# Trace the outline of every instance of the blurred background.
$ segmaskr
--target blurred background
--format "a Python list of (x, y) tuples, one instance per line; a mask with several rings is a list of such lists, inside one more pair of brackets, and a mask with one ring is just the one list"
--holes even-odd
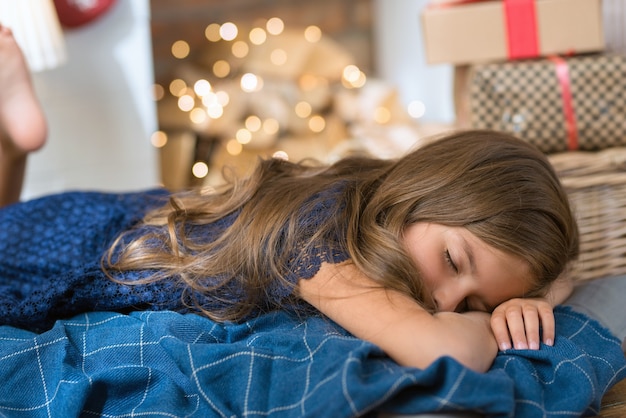
[(321, 0), (317, 1), (211, 0), (64, 0), (67, 4), (85, 15), (93, 9), (98, 11), (80, 21), (68, 22), (71, 13), (58, 8), (67, 59), (57, 67), (33, 72), (33, 79), (50, 123), (50, 139), (45, 148), (32, 155), (28, 166), (24, 198), (70, 189), (91, 189), (121, 191), (164, 185), (172, 189), (219, 182), (224, 164), (243, 172), (260, 156), (282, 155), (294, 160), (310, 157), (328, 161), (351, 152), (368, 152), (388, 157), (403, 152), (421, 137), (420, 126), (445, 125), (453, 121), (449, 65), (426, 66), (422, 52), (419, 13), (426, 0)]

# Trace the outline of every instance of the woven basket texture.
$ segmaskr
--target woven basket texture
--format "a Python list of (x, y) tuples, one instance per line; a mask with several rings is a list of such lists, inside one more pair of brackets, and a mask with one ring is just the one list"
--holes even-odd
[(580, 257), (572, 266), (571, 276), (577, 281), (597, 279), (602, 277), (626, 274), (626, 147), (617, 147), (598, 151), (589, 152), (579, 151), (554, 154), (549, 157), (570, 197), (571, 203), (578, 219), (581, 239)]

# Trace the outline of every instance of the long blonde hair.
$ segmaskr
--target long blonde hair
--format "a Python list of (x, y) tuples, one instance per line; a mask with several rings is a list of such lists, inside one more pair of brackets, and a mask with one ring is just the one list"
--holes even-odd
[[(428, 309), (435, 309), (432, 300), (422, 284), (417, 268), (403, 246), (401, 237), (406, 227), (415, 222), (429, 222), (464, 227), (489, 245), (527, 260), (537, 284), (528, 294), (538, 294), (557, 278), (578, 254), (578, 230), (565, 193), (554, 171), (544, 155), (530, 145), (509, 135), (490, 131), (463, 131), (438, 139), (395, 161), (351, 156), (329, 166), (272, 159), (261, 160), (253, 173), (245, 179), (232, 178), (221, 190), (207, 195), (196, 190), (173, 195), (168, 204), (147, 214), (140, 226), (142, 234), (131, 231), (119, 237), (103, 260), (103, 268), (114, 280), (123, 281), (123, 271), (148, 270), (152, 273), (146, 278), (128, 284), (178, 279), (186, 287), (185, 298), (211, 318), (218, 320), (240, 320), (259, 310), (279, 308), (268, 295), (268, 290), (277, 284), (295, 287), (287, 278), (289, 261), (295, 251), (306, 252), (337, 231), (344, 231), (336, 245), (346, 252), (352, 262), (379, 285), (406, 293)], [(336, 203), (307, 243), (301, 242), (299, 216), (325, 199), (327, 190), (336, 190)], [(193, 238), (187, 231), (196, 226), (213, 224), (220, 231), (214, 242)], [(219, 309), (204, 307), (196, 295), (209, 295), (221, 304)]]

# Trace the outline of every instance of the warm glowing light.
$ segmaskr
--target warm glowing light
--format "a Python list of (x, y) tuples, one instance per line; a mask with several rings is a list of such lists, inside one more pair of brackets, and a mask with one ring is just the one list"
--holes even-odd
[(163, 86), (159, 84), (155, 84), (154, 83), (152, 92), (153, 96), (153, 100), (157, 101), (162, 100), (165, 94), (165, 90)]
[(257, 91), (261, 89), (263, 84), (262, 79), (254, 74), (250, 73), (245, 73), (241, 78), (241, 86), (242, 90), (246, 92), (250, 92)]
[(267, 38), (267, 34), (265, 30), (261, 28), (257, 27), (252, 29), (249, 34), (249, 38), (251, 43), (255, 45), (261, 45), (265, 42)]
[(287, 61), (288, 57), (286, 51), (282, 49), (278, 48), (272, 51), (270, 55), (270, 60), (274, 65), (279, 66), (284, 65)]
[(212, 23), (207, 26), (205, 30), (205, 36), (209, 41), (213, 42), (217, 42), (221, 40), (220, 29), (220, 25), (216, 23)]
[(230, 97), (228, 93), (224, 91), (219, 91), (215, 93), (215, 95), (217, 99), (217, 103), (224, 107), (228, 105), (230, 101)]
[(238, 58), (243, 58), (247, 56), (249, 52), (249, 46), (246, 42), (242, 41), (236, 41), (232, 46), (231, 51), (233, 55), (234, 56)]
[(195, 101), (193, 97), (189, 95), (186, 94), (179, 97), (178, 102), (178, 107), (183, 111), (188, 112), (192, 110), (193, 109), (195, 105)]
[(411, 117), (416, 118), (416, 119), (422, 117), (425, 113), (426, 109), (424, 103), (418, 100), (413, 100), (415, 101), (410, 102), (408, 106), (408, 112)]
[(284, 30), (284, 24), (283, 20), (277, 17), (273, 17), (268, 20), (266, 24), (266, 28), (269, 33), (273, 35), (277, 35), (281, 34)]
[(237, 141), (241, 144), (248, 144), (252, 139), (252, 135), (250, 131), (242, 128), (237, 131), (235, 136)]
[(389, 109), (385, 107), (379, 107), (375, 110), (374, 115), (374, 119), (377, 123), (381, 124), (385, 124), (389, 122), (391, 118), (391, 113)]
[(196, 162), (192, 167), (192, 172), (195, 177), (200, 179), (205, 177), (208, 175), (209, 169), (208, 165), (204, 162)]
[(310, 116), (312, 111), (312, 109), (311, 105), (307, 102), (302, 101), (298, 103), (297, 103), (295, 107), (295, 114), (301, 118), (305, 118)]
[(263, 130), (267, 133), (271, 135), (278, 133), (278, 132), (280, 128), (279, 122), (275, 119), (271, 118), (267, 118), (263, 123)]
[(162, 131), (155, 131), (151, 136), (150, 140), (152, 145), (157, 148), (161, 148), (165, 146), (167, 144), (168, 138), (166, 133)]
[(357, 66), (353, 65), (349, 65), (344, 68), (343, 73), (342, 75), (344, 79), (350, 83), (357, 81), (360, 75), (360, 70)]
[(212, 119), (218, 119), (223, 116), (224, 110), (224, 109), (220, 104), (216, 103), (207, 106), (207, 115)]
[(226, 149), (229, 154), (234, 156), (239, 155), (243, 151), (243, 147), (237, 140), (233, 139), (229, 141), (228, 141), (226, 145)]
[(352, 86), (355, 88), (359, 88), (363, 87), (366, 83), (367, 78), (365, 74), (366, 73), (360, 72), (358, 79), (356, 81), (352, 82)]
[(260, 130), (262, 125), (262, 121), (261, 120), (258, 116), (253, 115), (246, 117), (245, 123), (246, 129), (247, 129), (251, 132), (256, 132)]
[(237, 37), (238, 33), (238, 28), (235, 24), (231, 22), (227, 22), (227, 23), (222, 24), (219, 30), (220, 35), (223, 40), (230, 41), (234, 40)]
[(169, 89), (170, 93), (174, 96), (179, 97), (183, 95), (187, 89), (187, 86), (185, 82), (181, 79), (175, 79), (170, 82)]
[(366, 82), (366, 76), (357, 66), (353, 65), (349, 65), (344, 68), (342, 75), (342, 83), (345, 87), (350, 88), (359, 88), (364, 86)]
[(213, 72), (215, 76), (219, 78), (223, 78), (227, 77), (230, 73), (231, 69), (230, 65), (227, 61), (223, 60), (217, 60), (213, 65)]
[(276, 151), (272, 156), (272, 158), (288, 161), (286, 160), (289, 160), (289, 156), (288, 156), (287, 152), (286, 152), (282, 150), (278, 150), (280, 151)]
[(313, 132), (317, 133), (321, 132), (325, 129), (326, 125), (326, 121), (325, 120), (322, 116), (317, 115), (312, 117), (309, 121), (309, 127)]
[(195, 107), (192, 111), (191, 111), (189, 116), (191, 121), (195, 124), (200, 124), (204, 123), (207, 119), (208, 116), (206, 111), (204, 109)]
[(182, 59), (186, 58), (189, 54), (190, 53), (190, 49), (189, 45), (186, 41), (182, 40), (177, 40), (179, 41), (174, 42), (171, 49), (172, 54), (175, 58)]
[(320, 77), (310, 74), (303, 74), (298, 81), (299, 87), (304, 91), (311, 91), (319, 87), (328, 86), (328, 81), (326, 78)]
[(210, 93), (212, 88), (210, 82), (204, 79), (199, 79), (194, 85), (194, 91), (198, 96), (202, 97)]
[(322, 36), (322, 32), (320, 28), (316, 26), (313, 25), (306, 28), (304, 34), (306, 40), (311, 43), (315, 43), (320, 41)]

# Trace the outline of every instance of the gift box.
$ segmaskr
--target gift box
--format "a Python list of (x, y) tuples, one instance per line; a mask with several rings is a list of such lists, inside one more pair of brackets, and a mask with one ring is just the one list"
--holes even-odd
[(506, 131), (532, 143), (546, 153), (561, 152), (571, 150), (597, 150), (615, 146), (626, 145), (626, 57), (621, 55), (601, 54), (589, 54), (567, 58), (557, 57), (531, 60), (500, 62), (457, 67), (455, 75), (455, 106), (460, 127)]
[(604, 50), (604, 38), (601, 0), (504, 0), (500, 1), (464, 0), (441, 0), (429, 4), (421, 13), (423, 37), (426, 59), (429, 64), (449, 63), (456, 64), (479, 63), (489, 61), (540, 57), (556, 54), (566, 54), (596, 52)]

